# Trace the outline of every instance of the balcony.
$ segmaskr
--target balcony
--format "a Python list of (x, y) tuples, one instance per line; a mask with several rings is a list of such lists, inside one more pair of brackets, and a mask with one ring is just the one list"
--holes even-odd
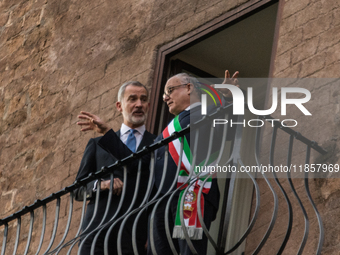
[[(204, 185), (210, 177), (217, 178), (221, 196), (216, 220), (212, 224), (209, 231), (205, 225), (199, 199), (197, 213), (201, 223), (202, 229), (208, 240), (208, 254), (256, 254), (265, 250), (267, 254), (280, 254), (284, 252), (300, 254), (306, 250), (308, 241), (318, 245), (309, 248), (316, 254), (321, 254), (324, 235), (322, 220), (311, 195), (309, 184), (309, 175), (315, 171), (298, 168), (293, 171), (291, 166), (310, 165), (311, 150), (324, 155), (325, 150), (299, 133), (266, 116), (262, 117), (261, 121), (270, 123), (263, 126), (252, 127), (250, 132), (242, 125), (236, 125), (232, 128), (225, 124), (221, 130), (221, 143), (215, 164), (238, 170), (219, 173), (211, 172), (205, 175), (191, 171), (187, 182), (176, 189), (177, 177), (172, 182), (171, 186), (161, 195), (166, 176), (162, 175), (161, 185), (157, 191), (153, 189), (155, 169), (154, 165), (156, 149), (163, 147), (169, 161), (169, 143), (191, 132), (191, 148), (197, 148), (201, 127), (211, 125), (213, 118), (228, 119), (230, 107), (226, 107), (211, 114), (163, 140), (153, 144), (122, 160), (118, 160), (115, 164), (103, 167), (100, 171), (74, 183), (55, 193), (30, 205), (0, 221), (0, 234), (2, 233), (2, 243), (1, 254), (75, 254), (86, 238), (92, 237), (92, 247), (98, 245), (97, 239), (101, 233), (105, 233), (103, 248), (106, 255), (111, 244), (108, 237), (112, 231), (117, 231), (117, 246), (118, 254), (123, 254), (122, 243), (126, 242), (122, 237), (122, 233), (127, 223), (133, 219), (131, 243), (135, 254), (139, 254), (137, 247), (137, 227), (143, 214), (148, 213), (150, 226), (154, 225), (154, 217), (159, 205), (165, 202), (167, 208), (180, 189), (187, 194), (191, 185), (199, 178), (204, 182), (199, 189), (198, 198), (202, 194)], [(87, 207), (87, 192), (83, 193), (82, 202), (75, 202), (75, 191), (97, 179), (97, 190), (100, 186), (101, 178), (108, 175), (112, 183), (116, 171), (122, 170), (124, 181), (128, 178), (128, 169), (131, 164), (138, 166), (134, 186), (134, 194), (128, 208), (122, 209), (128, 188), (125, 181), (119, 203), (114, 215), (108, 215), (113, 193), (112, 184), (108, 194), (108, 201), (100, 224), (91, 227), (91, 222), (97, 216), (101, 192), (95, 192), (93, 216), (88, 226), (81, 229)], [(150, 156), (151, 166), (147, 185), (140, 203), (136, 203), (137, 196), (140, 196), (141, 163), (144, 156)], [(177, 254), (168, 220), (170, 210), (165, 210), (165, 219), (166, 235), (173, 254)], [(193, 254), (198, 254), (194, 247), (184, 224), (185, 219), (182, 206), (180, 215), (181, 227), (186, 241)], [(157, 244), (152, 228), (147, 246), (157, 255)], [(262, 143), (263, 128), (271, 135), (270, 144), (266, 146)], [(302, 217), (304, 225), (293, 225), (295, 217)], [(210, 132), (202, 135), (212, 138), (216, 135), (214, 128), (209, 128)], [(213, 146), (209, 142), (206, 149), (208, 159), (212, 153)], [(286, 166), (290, 171), (271, 171), (267, 169), (279, 167), (284, 170)], [(287, 145), (284, 158), (281, 150), (277, 153), (278, 148)], [(243, 124), (244, 116), (239, 116), (236, 121)], [(250, 171), (252, 166), (261, 171)], [(183, 152), (183, 139), (181, 139), (181, 152)], [(193, 166), (196, 153), (193, 149)], [(167, 172), (166, 163), (162, 173)], [(294, 150), (296, 143), (299, 153)], [(209, 166), (206, 159), (204, 166)], [(180, 153), (180, 161), (184, 153)], [(265, 159), (269, 163), (262, 163)], [(180, 169), (177, 168), (176, 177)], [(184, 205), (184, 198), (180, 202)], [(315, 219), (311, 225), (311, 218)], [(304, 153), (303, 159), (300, 153)], [(279, 154), (278, 160), (275, 154)], [(298, 186), (293, 182), (299, 182)]]

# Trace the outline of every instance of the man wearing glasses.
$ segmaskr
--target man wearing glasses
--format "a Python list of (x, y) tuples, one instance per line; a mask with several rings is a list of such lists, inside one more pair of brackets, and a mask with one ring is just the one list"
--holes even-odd
[[(185, 73), (181, 73), (174, 76), (167, 81), (164, 89), (163, 100), (169, 108), (169, 112), (174, 115), (178, 125), (183, 128), (190, 124), (190, 120), (201, 118), (201, 110), (199, 82), (194, 78)], [(176, 175), (178, 161), (171, 151), (167, 161), (164, 160), (165, 156), (165, 147), (161, 147), (156, 152), (154, 184), (155, 191), (160, 193), (158, 198), (162, 197), (169, 191), (175, 191), (176, 187), (172, 187), (174, 180), (180, 179)], [(151, 217), (149, 223), (152, 222), (152, 239), (155, 241), (152, 243), (149, 235), (148, 244), (148, 254), (151, 255), (155, 252), (162, 255), (173, 254), (166, 235), (164, 216), (166, 205), (169, 199), (164, 199), (155, 211), (154, 217)], [(178, 208), (179, 192), (178, 191), (172, 200), (170, 206), (169, 223), (174, 245), (177, 252), (183, 255), (192, 254), (187, 243), (182, 234), (177, 232), (175, 224)], [(204, 223), (209, 230), (211, 222), (215, 219), (218, 208), (219, 200), (219, 192), (216, 179), (213, 179), (209, 191), (204, 195)], [(195, 233), (191, 233), (190, 238), (198, 254), (207, 254), (207, 237), (202, 232), (199, 234)], [(237, 81), (238, 71), (230, 79), (230, 74), (226, 70), (224, 83), (235, 84)], [(116, 138), (112, 136), (112, 132), (107, 132), (103, 138), (109, 143), (114, 143)], [(171, 124), (156, 138), (155, 143), (170, 135), (167, 130)], [(223, 89), (220, 90), (224, 97), (229, 98), (231, 94), (229, 90)], [(185, 136), (190, 145), (190, 133)], [(163, 183), (161, 186), (162, 174), (166, 175)], [(163, 174), (163, 169), (167, 170)], [(114, 153), (114, 151), (109, 152)]]
[[(175, 127), (179, 125), (183, 128), (190, 124), (190, 121), (195, 121), (202, 118), (201, 112), (200, 91), (201, 85), (196, 78), (192, 77), (185, 73), (181, 73), (174, 76), (167, 81), (164, 89), (163, 100), (167, 105), (171, 114), (175, 115), (174, 119), (162, 133), (156, 138), (155, 142), (172, 135), (165, 130), (179, 131)], [(155, 188), (160, 191), (160, 197), (167, 193), (170, 189), (174, 190), (181, 185), (180, 181), (180, 176), (176, 176), (178, 161), (175, 150), (171, 152), (171, 144), (169, 144), (169, 153), (171, 156), (167, 163), (164, 159), (165, 153), (165, 146), (158, 149), (156, 153), (157, 156), (155, 164)], [(165, 210), (168, 199), (164, 199), (155, 212), (154, 218), (149, 219), (153, 222), (153, 229), (152, 233), (155, 246), (151, 247), (149, 237), (148, 254), (153, 254), (155, 249), (158, 255), (173, 254), (167, 239), (164, 220)], [(178, 254), (192, 254), (182, 232), (181, 226), (176, 226), (175, 222), (179, 221), (179, 206), (178, 201), (180, 196), (177, 190), (176, 195), (171, 201), (169, 223), (174, 245)], [(212, 221), (216, 218), (219, 202), (219, 192), (216, 179), (213, 179), (209, 188), (204, 197), (202, 212), (204, 216), (204, 222), (208, 230)], [(207, 254), (207, 238), (199, 226), (187, 226), (189, 236), (194, 247), (198, 254)], [(210, 126), (206, 125), (201, 131), (198, 147), (208, 144), (206, 139), (209, 135), (210, 130)], [(237, 71), (230, 79), (230, 74), (226, 70), (224, 83), (235, 84), (238, 73)], [(185, 194), (185, 202), (188, 197), (197, 201), (197, 186)], [(190, 220), (195, 217), (198, 222), (197, 215), (190, 214), (190, 207), (188, 211), (190, 217), (185, 213), (186, 201), (183, 209), (186, 219)], [(220, 91), (224, 97), (229, 99), (231, 95), (230, 91), (225, 89)], [(187, 168), (187, 174), (190, 170), (190, 162), (186, 168), (183, 157), (180, 170)], [(190, 147), (190, 132), (185, 137)], [(178, 179), (177, 186), (171, 187), (174, 179)], [(163, 173), (167, 176), (162, 186), (161, 182)], [(163, 171), (163, 164), (167, 164), (166, 174)], [(173, 121), (177, 122), (172, 129), (171, 124)], [(184, 151), (183, 156), (188, 153)], [(195, 207), (190, 205), (191, 209)], [(181, 144), (178, 142), (177, 147)]]

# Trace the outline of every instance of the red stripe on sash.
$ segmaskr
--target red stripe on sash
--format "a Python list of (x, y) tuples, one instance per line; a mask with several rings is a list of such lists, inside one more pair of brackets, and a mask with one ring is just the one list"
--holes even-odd
[[(169, 150), (170, 154), (174, 161), (176, 165), (177, 166), (178, 166), (179, 158), (179, 154), (178, 154), (174, 145), (173, 142), (170, 142), (169, 145)], [(166, 127), (163, 131), (163, 138), (166, 138), (170, 136), (168, 129), (168, 127)], [(188, 174), (189, 172), (185, 167), (183, 163), (181, 161), (181, 170), (184, 169)]]

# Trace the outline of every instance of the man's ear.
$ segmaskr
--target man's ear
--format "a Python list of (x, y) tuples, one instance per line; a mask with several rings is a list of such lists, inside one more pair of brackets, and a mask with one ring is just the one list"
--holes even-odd
[(150, 102), (148, 102), (145, 113), (147, 113), (150, 107)]
[(192, 83), (188, 83), (189, 87), (188, 85), (187, 91), (189, 95), (194, 91), (194, 85)]
[(116, 102), (116, 107), (119, 112), (122, 112), (122, 107), (121, 102), (117, 101), (119, 102)]

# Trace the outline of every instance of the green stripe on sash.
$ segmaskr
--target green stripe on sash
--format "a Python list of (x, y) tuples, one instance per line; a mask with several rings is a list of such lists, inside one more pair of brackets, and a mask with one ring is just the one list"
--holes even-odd
[[(188, 160), (191, 165), (192, 159), (192, 154), (190, 148), (190, 147), (187, 140), (185, 136), (184, 135), (184, 140), (183, 149), (185, 154), (188, 159)], [(177, 132), (181, 131), (182, 129), (182, 128), (178, 119), (178, 114), (174, 119), (174, 127)], [(181, 143), (182, 137), (179, 138), (179, 139)], [(190, 171), (190, 169), (187, 170)]]

